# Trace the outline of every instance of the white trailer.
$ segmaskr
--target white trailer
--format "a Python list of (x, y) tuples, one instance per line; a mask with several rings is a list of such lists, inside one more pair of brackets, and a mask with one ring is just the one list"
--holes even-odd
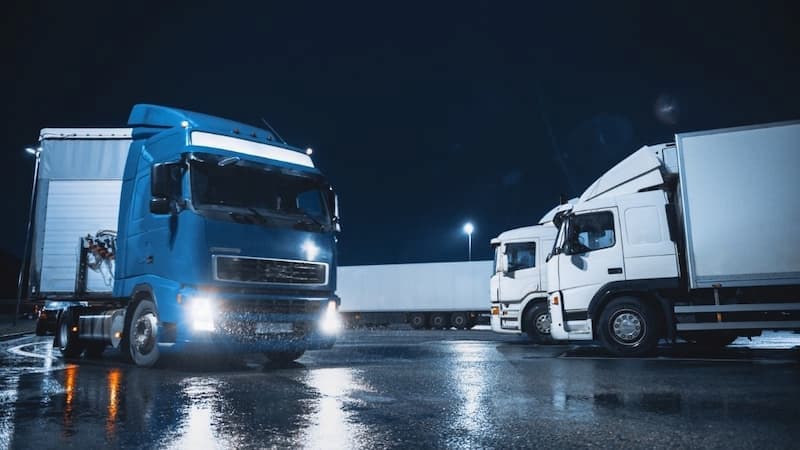
[(473, 261), (467, 262), (369, 265), (338, 267), (337, 272), (338, 293), (341, 298), (340, 312), (349, 323), (382, 324), (399, 321), (408, 323), (415, 328), (446, 328), (453, 327), (461, 329), (472, 327), (484, 315), (488, 314), (487, 296), (489, 292), (489, 278), (493, 272), (493, 261)]
[(576, 204), (563, 206), (554, 220), (560, 230), (548, 266), (549, 306), (552, 320), (551, 333), (554, 338), (575, 340), (599, 338), (610, 351), (623, 355), (641, 355), (653, 349), (660, 338), (681, 338), (703, 345), (726, 345), (739, 336), (755, 336), (763, 330), (800, 330), (800, 202), (796, 199), (800, 188), (800, 121), (757, 126), (678, 134), (675, 143), (644, 147), (608, 171), (585, 191)]

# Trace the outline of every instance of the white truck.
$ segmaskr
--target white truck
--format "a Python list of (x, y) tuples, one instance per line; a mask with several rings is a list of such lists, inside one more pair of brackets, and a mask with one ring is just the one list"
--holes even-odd
[(650, 353), (662, 338), (673, 341), (678, 337), (697, 344), (723, 347), (738, 337), (758, 335), (763, 330), (800, 330), (800, 175), (800, 121), (765, 125), (677, 134), (674, 143), (642, 147), (596, 180), (574, 205), (563, 205), (553, 220), (559, 231), (547, 265), (551, 334), (555, 339), (588, 340), (596, 338), (613, 354), (635, 356)]
[(526, 333), (533, 342), (546, 343), (552, 340), (550, 330), (550, 317), (548, 309), (547, 275), (545, 262), (546, 256), (552, 248), (557, 231), (552, 222), (557, 209), (552, 209), (536, 225), (507, 230), (490, 241), (494, 252), (494, 273), (490, 281), (491, 316), (490, 320), (492, 331), (509, 335)]
[(465, 329), (473, 326), (489, 312), (486, 303), (486, 293), (489, 287), (489, 278), (492, 273), (492, 261), (370, 265), (338, 267), (337, 272), (338, 291), (342, 301), (339, 311), (346, 322), (352, 324), (384, 324), (396, 322), (408, 322), (414, 329), (429, 328), (450, 328)]

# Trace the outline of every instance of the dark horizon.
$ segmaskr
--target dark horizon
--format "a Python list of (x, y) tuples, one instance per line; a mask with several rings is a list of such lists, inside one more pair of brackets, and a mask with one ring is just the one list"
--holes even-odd
[(501, 6), (484, 3), (331, 5), (310, 3), (234, 5), (225, 8), (164, 6), (81, 4), (14, 2), (3, 21), (5, 115), (2, 148), (6, 155), (0, 178), (12, 218), (3, 222), (0, 250), (22, 257), (33, 162), (23, 149), (35, 142), (42, 127), (123, 126), (133, 103), (164, 104), (259, 125), (263, 116), (292, 146), (314, 148), (314, 160), (340, 194), (343, 231), (340, 240), (341, 265), (467, 260), (467, 241), (461, 226), (468, 220), (474, 224), (473, 259), (490, 258), (488, 241), (504, 230), (534, 224), (562, 195), (577, 196), (598, 176), (641, 146), (671, 141), (674, 133), (800, 119), (800, 37), (796, 25), (797, 12), (787, 3), (698, 5), (682, 2), (656, 5), (583, 3)]

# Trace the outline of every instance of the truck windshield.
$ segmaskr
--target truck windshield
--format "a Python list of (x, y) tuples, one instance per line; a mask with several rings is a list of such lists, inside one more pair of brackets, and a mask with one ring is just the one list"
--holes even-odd
[(327, 186), (321, 178), (293, 171), (241, 161), (235, 159), (204, 155), (201, 159), (192, 160), (190, 166), (192, 201), (195, 208), (223, 210), (234, 213), (242, 213), (265, 223), (278, 219), (301, 222), (321, 227), (330, 225), (330, 216), (326, 198)]

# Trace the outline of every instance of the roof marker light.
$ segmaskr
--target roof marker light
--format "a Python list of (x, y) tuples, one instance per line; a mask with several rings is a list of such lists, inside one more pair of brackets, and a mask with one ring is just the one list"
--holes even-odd
[(313, 151), (313, 149), (309, 147), (305, 151), (306, 155), (312, 155)]
[(189, 126), (189, 122), (187, 120), (183, 120), (181, 123), (181, 127), (184, 128), (188, 128)]

